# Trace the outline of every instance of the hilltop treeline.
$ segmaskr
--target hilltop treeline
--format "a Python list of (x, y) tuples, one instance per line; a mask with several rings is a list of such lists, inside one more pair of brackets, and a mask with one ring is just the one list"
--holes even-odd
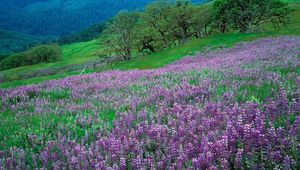
[(41, 63), (46, 63), (53, 62), (58, 60), (62, 53), (61, 49), (58, 44), (54, 44), (50, 45), (41, 45), (33, 48), (27, 51), (14, 54), (10, 55), (10, 56), (3, 59), (0, 63), (0, 71), (15, 68), (22, 66), (31, 65)]
[(130, 60), (133, 52), (137, 52), (140, 54), (147, 54), (181, 44), (193, 38), (201, 38), (216, 32), (236, 31), (245, 32), (252, 31), (264, 23), (271, 23), (277, 28), (288, 22), (288, 16), (292, 11), (287, 4), (279, 0), (217, 0), (212, 3), (197, 6), (193, 5), (191, 1), (187, 0), (168, 1), (166, 0), (159, 0), (146, 6), (145, 11), (137, 13), (122, 11), (110, 22), (100, 38), (105, 47), (106, 55), (110, 56), (113, 55), (123, 57), (124, 60)]

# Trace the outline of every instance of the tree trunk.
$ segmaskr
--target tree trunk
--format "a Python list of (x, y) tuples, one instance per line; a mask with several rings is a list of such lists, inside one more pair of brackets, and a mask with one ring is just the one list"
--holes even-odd
[(147, 48), (149, 48), (151, 52), (155, 52), (155, 48), (154, 50), (153, 46), (149, 45), (149, 47)]
[(251, 22), (250, 23), (249, 21), (247, 30), (248, 34), (249, 32), (253, 32), (255, 28), (254, 24)]
[(222, 23), (219, 25), (219, 29), (221, 33), (225, 33), (226, 29), (226, 23)]
[(127, 48), (125, 54), (125, 59), (126, 61), (130, 61), (131, 57), (131, 52), (130, 48)]

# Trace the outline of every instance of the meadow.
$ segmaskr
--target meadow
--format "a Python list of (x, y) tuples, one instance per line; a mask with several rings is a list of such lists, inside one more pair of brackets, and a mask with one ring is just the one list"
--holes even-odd
[(0, 169), (33, 169), (37, 168), (52, 169), (230, 169), (300, 169), (300, 86), (300, 36), (283, 36), (274, 38), (265, 38), (249, 42), (240, 43), (231, 48), (205, 51), (194, 56), (189, 56), (160, 68), (150, 70), (110, 71), (49, 81), (39, 84), (7, 89), (0, 89), (1, 102), (0, 161)]
[[(152, 15), (151, 8), (146, 8), (147, 15), (120, 12), (103, 32), (104, 37), (115, 41), (105, 44), (106, 39), (102, 37), (90, 41), (56, 46), (63, 51), (57, 59), (49, 63), (42, 63), (0, 71), (0, 170), (13, 169), (29, 170), (34, 169), (76, 169), (80, 170), (125, 169), (246, 169), (300, 169), (300, 5), (299, 0), (285, 0), (293, 9), (286, 25), (274, 28), (270, 21), (253, 28), (248, 24), (247, 30), (235, 27), (239, 24), (236, 17), (228, 18), (230, 22), (224, 34), (217, 24), (222, 24), (222, 18), (205, 16), (201, 13), (189, 16), (197, 19), (201, 16), (211, 18), (200, 25), (208, 24), (214, 30), (200, 38), (196, 35), (177, 34), (175, 25), (181, 22), (165, 22), (183, 16), (178, 14), (190, 14), (198, 11), (188, 4), (179, 3), (168, 8), (161, 8), (163, 4), (158, 5), (155, 9), (168, 9), (167, 20), (154, 21), (160, 26), (158, 30), (175, 26), (173, 30), (165, 30), (167, 34), (161, 37), (170, 40), (167, 45), (158, 36), (154, 41), (152, 53), (148, 54), (133, 45), (124, 47), (131, 51), (129, 56), (119, 56), (117, 45), (119, 36), (135, 35), (132, 41), (125, 41), (125, 45), (139, 42), (146, 42), (138, 45), (148, 45), (143, 36), (149, 34), (157, 36), (156, 32), (147, 32)], [(107, 54), (122, 58), (127, 61), (106, 61)], [(192, 19), (190, 23), (193, 33), (198, 33), (192, 23), (199, 24)], [(230, 15), (223, 15), (227, 17), (237, 16), (233, 7)], [(108, 48), (108, 44), (115, 45), (115, 49)], [(124, 32), (133, 27), (135, 31)], [(129, 15), (128, 22), (122, 22)], [(203, 5), (213, 5), (213, 1)], [(141, 17), (138, 23), (135, 17)], [(233, 5), (238, 1), (231, 0)], [(285, 10), (278, 12), (284, 15)], [(73, 1), (79, 6), (83, 4)], [(132, 21), (133, 25), (126, 25)], [(213, 9), (212, 14), (217, 15)]]

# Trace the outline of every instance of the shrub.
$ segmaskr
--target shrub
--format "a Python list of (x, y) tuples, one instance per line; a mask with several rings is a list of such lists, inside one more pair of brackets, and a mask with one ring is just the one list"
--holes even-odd
[(52, 44), (54, 45), (43, 45), (36, 47), (32, 49), (27, 53), (26, 58), (29, 64), (31, 61), (33, 65), (34, 64), (43, 62), (50, 63), (48, 62), (53, 62), (58, 60), (61, 54), (61, 52), (60, 47), (56, 44)]
[(61, 55), (61, 50), (58, 44), (53, 44), (51, 45), (41, 45), (24, 52), (13, 54), (0, 62), (0, 70), (5, 70), (18, 67), (27, 65), (31, 65), (41, 63), (48, 63), (57, 61)]

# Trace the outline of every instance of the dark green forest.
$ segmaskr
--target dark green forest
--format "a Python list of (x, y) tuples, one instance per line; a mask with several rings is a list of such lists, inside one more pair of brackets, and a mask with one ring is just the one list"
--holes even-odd
[[(50, 35), (59, 36), (66, 35), (77, 32), (93, 24), (102, 22), (114, 16), (119, 10), (141, 10), (147, 4), (154, 0), (120, 0), (116, 1), (106, 0), (54, 0), (27, 0), (23, 1), (15, 0), (1, 0), (0, 12), (0, 29), (9, 30), (34, 35)], [(196, 0), (193, 2), (200, 2), (205, 0)]]

